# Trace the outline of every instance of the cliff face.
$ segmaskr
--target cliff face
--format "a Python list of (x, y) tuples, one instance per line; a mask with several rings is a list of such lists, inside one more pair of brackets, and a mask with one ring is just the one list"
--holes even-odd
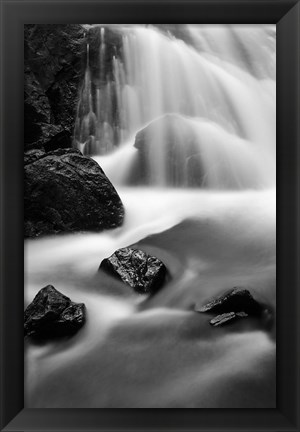
[(78, 24), (66, 25), (51, 25), (24, 25), (24, 65), (25, 69), (24, 92), (24, 105), (25, 149), (44, 147), (49, 150), (61, 147), (70, 147), (73, 133), (78, 101), (80, 84), (83, 79), (85, 64), (85, 58), (84, 53), (86, 48), (85, 33), (83, 26)]

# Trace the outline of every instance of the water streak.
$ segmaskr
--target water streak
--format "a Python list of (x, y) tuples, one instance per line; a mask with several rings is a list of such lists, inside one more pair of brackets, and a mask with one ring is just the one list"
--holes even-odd
[[(145, 183), (154, 185), (193, 186), (215, 188), (262, 188), (275, 185), (275, 96), (275, 32), (271, 26), (207, 26), (189, 25), (184, 27), (189, 43), (177, 38), (167, 29), (148, 26), (133, 25), (129, 26), (93, 26), (88, 29), (94, 39), (96, 32), (100, 32), (98, 51), (94, 49), (93, 54), (96, 59), (91, 67), (88, 63), (79, 106), (75, 134), (75, 144), (87, 154), (96, 155), (110, 155), (117, 147), (128, 146), (131, 157), (124, 161), (122, 182), (134, 184)], [(133, 147), (135, 135), (148, 124), (152, 126), (143, 137), (141, 146), (138, 151)], [(133, 180), (130, 176), (133, 166), (135, 171), (147, 172)], [(162, 121), (167, 116), (174, 121)], [(115, 170), (118, 166), (118, 157), (116, 157)]]

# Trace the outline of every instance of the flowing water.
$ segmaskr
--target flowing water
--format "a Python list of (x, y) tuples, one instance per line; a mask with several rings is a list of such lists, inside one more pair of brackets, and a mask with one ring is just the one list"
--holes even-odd
[[(248, 286), (257, 297), (269, 305), (275, 315), (276, 239), (275, 199), (276, 171), (275, 109), (276, 103), (275, 50), (275, 30), (274, 26), (138, 25), (86, 25), (86, 70), (80, 93), (73, 144), (98, 162), (116, 188), (125, 206), (126, 215), (123, 227), (101, 233), (82, 233), (46, 237), (25, 241), (25, 304), (29, 302), (41, 287), (51, 284), (74, 300), (86, 303), (88, 320), (84, 328), (70, 340), (43, 346), (26, 346), (26, 405), (31, 407), (275, 407), (275, 327), (262, 328), (260, 323), (250, 319), (221, 329), (210, 328), (206, 315), (193, 313), (195, 304), (201, 304), (212, 296), (236, 285)], [(135, 294), (122, 284), (97, 271), (101, 260), (120, 247), (135, 245), (163, 260), (170, 274), (169, 281), (158, 294), (150, 299)]]

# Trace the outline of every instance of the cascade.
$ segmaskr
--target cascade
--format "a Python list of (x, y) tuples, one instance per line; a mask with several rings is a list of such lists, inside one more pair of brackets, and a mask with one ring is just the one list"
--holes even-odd
[[(74, 301), (85, 303), (88, 315), (87, 323), (79, 333), (68, 341), (29, 347), (26, 366), (26, 406), (30, 408), (196, 408), (274, 408), (276, 356), (275, 325), (271, 331), (255, 326), (250, 320), (216, 329), (209, 326), (207, 315), (194, 313), (195, 304), (203, 305), (209, 299), (235, 286), (247, 286), (276, 313), (276, 49), (275, 25), (102, 25), (85, 25), (86, 41), (84, 57), (85, 73), (80, 87), (74, 134), (74, 146), (97, 161), (118, 192), (125, 209), (125, 222), (120, 228), (98, 232), (66, 233), (25, 240), (25, 304), (29, 303), (41, 287), (51, 284)], [(146, 299), (134, 293), (125, 285), (98, 271), (100, 262), (118, 249), (127, 246), (137, 247), (164, 261), (171, 278), (157, 294)]]
[[(182, 26), (186, 40), (180, 39), (166, 27), (142, 26), (107, 26), (96, 25), (88, 27), (87, 59), (86, 70), (79, 103), (73, 143), (86, 154), (96, 156), (106, 156), (103, 163), (112, 167), (112, 177), (118, 167), (120, 157), (123, 161), (122, 176), (118, 175), (116, 180), (123, 184), (144, 184), (160, 186), (194, 186), (222, 189), (264, 188), (275, 186), (275, 34), (271, 26), (202, 26), (192, 25)], [(93, 48), (92, 63), (89, 54), (90, 44)]]

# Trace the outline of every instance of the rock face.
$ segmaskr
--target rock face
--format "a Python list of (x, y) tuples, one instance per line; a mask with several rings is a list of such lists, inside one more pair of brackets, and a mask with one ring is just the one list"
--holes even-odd
[[(153, 121), (147, 126), (137, 133), (134, 146), (138, 149), (135, 165), (132, 170), (132, 176), (128, 179), (129, 183), (142, 182), (146, 184), (154, 184), (160, 181), (164, 184), (175, 186), (183, 186), (196, 187), (203, 184), (203, 168), (199, 151), (199, 147), (195, 133), (192, 126), (185, 118), (175, 114), (167, 114), (160, 118)], [(196, 155), (196, 158), (190, 159)]]
[(253, 298), (249, 291), (247, 289), (236, 287), (229, 291), (224, 294), (213, 299), (209, 302), (201, 307), (200, 308), (196, 307), (196, 312), (207, 312), (212, 313), (223, 314), (233, 312), (244, 312), (249, 315), (260, 316), (265, 308)]
[(40, 148), (46, 143), (52, 149), (59, 147), (71, 147), (71, 137), (73, 133), (79, 94), (79, 88), (83, 78), (85, 67), (84, 53), (86, 49), (85, 30), (83, 26), (78, 24), (26, 24), (24, 28), (24, 64), (25, 68), (24, 107), (25, 149)]
[(82, 303), (74, 303), (67, 297), (55, 289), (52, 285), (48, 285), (40, 290), (24, 312), (24, 330), (25, 336), (29, 336), (33, 338), (42, 340), (54, 338), (60, 336), (70, 336), (77, 332), (84, 324), (86, 320), (86, 314), (85, 305)]
[(124, 211), (123, 205), (116, 191), (98, 164), (90, 158), (82, 155), (77, 149), (61, 149), (46, 153), (40, 150), (32, 150), (26, 153), (24, 161), (25, 183), (24, 199), (25, 211), (25, 237), (31, 237), (43, 234), (52, 234), (64, 231), (92, 230), (97, 231), (118, 227), (123, 223)]
[(121, 280), (132, 288), (135, 292), (142, 294), (152, 294), (158, 291), (162, 286), (165, 280), (166, 274), (166, 267), (158, 258), (151, 256), (142, 251), (129, 248), (122, 248), (113, 253), (109, 258), (103, 260), (100, 265), (99, 270), (103, 270), (107, 273)]

